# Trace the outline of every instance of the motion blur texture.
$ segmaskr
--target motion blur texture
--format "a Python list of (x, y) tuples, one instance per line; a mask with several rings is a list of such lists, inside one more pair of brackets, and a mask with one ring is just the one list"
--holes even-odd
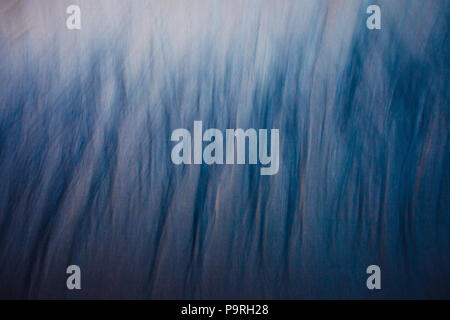
[[(450, 1), (267, 0), (141, 1), (0, 0), (0, 298), (450, 298), (450, 262), (449, 31)], [(280, 128), (280, 170), (276, 176), (260, 176), (259, 165), (172, 165), (170, 133), (179, 127), (192, 130), (193, 120), (203, 120), (203, 128)], [(366, 27), (366, 7), (378, 3), (382, 11), (382, 30), (369, 31)], [(81, 291), (66, 290), (66, 267), (71, 264), (82, 267)], [(382, 290), (368, 291), (366, 268), (373, 263), (382, 267)], [(66, 8), (71, 4), (81, 5), (82, 31), (68, 31)]]

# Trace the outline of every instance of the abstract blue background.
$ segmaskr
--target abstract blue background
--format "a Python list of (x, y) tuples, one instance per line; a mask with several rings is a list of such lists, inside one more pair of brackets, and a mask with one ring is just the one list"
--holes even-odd
[[(133, 1), (0, 0), (0, 298), (242, 299), (450, 298), (450, 261), (449, 28), (450, 0), (397, 0), (393, 1), (323, 0)], [(280, 129), (280, 170), (275, 176), (260, 176), (259, 165), (174, 165), (170, 160), (172, 130), (192, 127), (194, 120), (202, 120), (204, 128)], [(66, 7), (75, 3), (81, 7), (82, 30), (66, 29)], [(72, 264), (80, 265), (82, 290), (66, 290), (66, 267)], [(368, 291), (366, 268), (373, 264), (380, 265), (382, 290)], [(371, 3), (381, 6), (381, 30), (366, 29), (367, 8)]]

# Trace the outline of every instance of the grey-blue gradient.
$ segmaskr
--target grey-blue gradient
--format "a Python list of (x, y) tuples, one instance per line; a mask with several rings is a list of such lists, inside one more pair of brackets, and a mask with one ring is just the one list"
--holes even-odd
[[(353, 0), (143, 1), (0, 0), (0, 298), (450, 298), (450, 265), (449, 28), (450, 0), (364, 1)], [(260, 165), (174, 165), (171, 161), (171, 132), (178, 128), (192, 129), (194, 120), (202, 120), (204, 128), (280, 129), (280, 171), (274, 176), (260, 176)], [(81, 5), (82, 30), (70, 31), (66, 29), (66, 6)], [(366, 7), (371, 4), (381, 5), (382, 30), (366, 29)], [(81, 266), (81, 291), (66, 289), (66, 267), (72, 264)], [(366, 289), (367, 265), (380, 265), (382, 291)]]

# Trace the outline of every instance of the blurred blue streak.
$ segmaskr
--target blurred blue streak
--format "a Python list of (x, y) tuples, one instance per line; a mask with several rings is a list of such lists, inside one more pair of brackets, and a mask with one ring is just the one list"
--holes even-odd
[[(0, 5), (0, 298), (441, 298), (450, 298), (449, 53), (449, 1), (398, 0), (392, 1), (327, 0), (281, 1), (142, 1), (19, 1), (1, 0)], [(261, 176), (256, 165), (214, 166), (201, 165), (175, 166), (170, 160), (172, 130), (192, 127), (194, 120), (202, 120), (205, 128), (280, 128), (280, 170), (276, 176)], [(82, 9), (82, 31), (67, 31), (65, 8), (76, 2)], [(82, 267), (82, 291), (66, 290), (66, 267), (72, 263)], [(382, 291), (366, 290), (366, 267), (374, 263), (382, 267)], [(382, 10), (382, 30), (366, 29), (367, 5), (378, 4)]]

